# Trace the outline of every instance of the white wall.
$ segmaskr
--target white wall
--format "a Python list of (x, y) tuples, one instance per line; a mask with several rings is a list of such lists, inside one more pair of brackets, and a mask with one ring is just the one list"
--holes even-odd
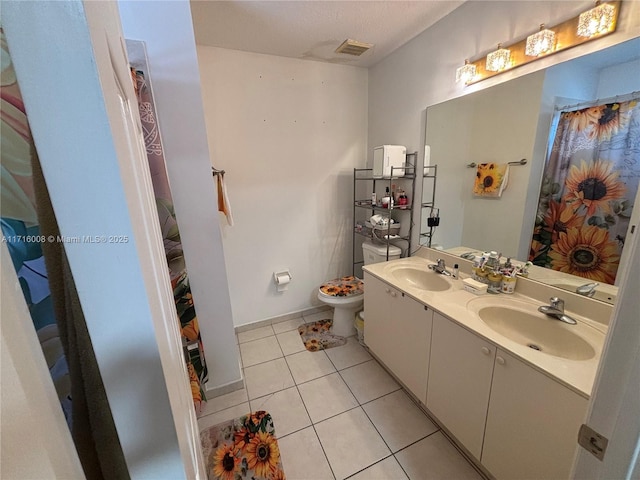
[(118, 2), (125, 38), (146, 42), (149, 69), (163, 142), (168, 174), (188, 272), (209, 371), (208, 391), (220, 392), (238, 385), (241, 380), (238, 351), (233, 328), (233, 318), (217, 210), (217, 199), (214, 181), (211, 174), (198, 67), (190, 8), (187, 0), (166, 1), (122, 1)]
[[(235, 222), (234, 227), (228, 227), (221, 216), (225, 255), (235, 324), (241, 325), (318, 306), (317, 289), (322, 282), (351, 272), (352, 212), (353, 168), (365, 166), (367, 126), (367, 73), (366, 69), (202, 46), (198, 46), (207, 132), (213, 165), (226, 171), (225, 177)], [(287, 292), (277, 294), (273, 281), (273, 271), (289, 267), (293, 278)]]
[(602, 99), (626, 93), (637, 92), (640, 90), (640, 60), (636, 60), (603, 70), (600, 74), (596, 97)]

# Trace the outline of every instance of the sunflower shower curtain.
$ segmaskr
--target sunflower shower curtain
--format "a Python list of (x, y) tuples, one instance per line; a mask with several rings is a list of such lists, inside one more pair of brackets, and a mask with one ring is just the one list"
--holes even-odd
[(208, 375), (196, 313), (184, 260), (180, 235), (173, 206), (171, 191), (165, 167), (165, 158), (151, 90), (143, 72), (132, 70), (132, 76), (138, 101), (142, 128), (144, 133), (144, 139), (150, 170), (169, 271), (182, 337), (186, 347), (187, 367), (189, 374), (194, 406), (198, 411), (206, 400), (203, 384), (207, 381)]
[(535, 264), (602, 283), (614, 284), (640, 176), (640, 96), (629, 101), (605, 104), (574, 111), (561, 112), (549, 158), (544, 171), (529, 259)]

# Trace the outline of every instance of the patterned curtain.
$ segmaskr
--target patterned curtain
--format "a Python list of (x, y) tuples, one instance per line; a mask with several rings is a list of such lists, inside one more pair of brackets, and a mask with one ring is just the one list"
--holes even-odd
[(139, 71), (132, 71), (138, 102), (142, 128), (158, 212), (170, 277), (184, 346), (187, 365), (195, 408), (199, 409), (206, 398), (202, 385), (207, 379), (207, 371), (197, 317), (184, 260), (178, 225), (173, 207), (171, 191), (166, 171), (164, 154), (151, 91), (143, 73)]
[(640, 177), (640, 96), (630, 101), (607, 104), (561, 113), (549, 158), (544, 171), (529, 259), (533, 264), (609, 284), (614, 284)]

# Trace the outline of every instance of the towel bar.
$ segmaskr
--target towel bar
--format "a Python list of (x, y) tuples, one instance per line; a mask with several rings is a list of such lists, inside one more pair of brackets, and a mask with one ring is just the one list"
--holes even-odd
[[(508, 162), (509, 165), (525, 165), (527, 162), (527, 160), (523, 158), (522, 160), (516, 161)], [(466, 165), (469, 168), (473, 168), (477, 167), (477, 164), (474, 162), (471, 163)]]

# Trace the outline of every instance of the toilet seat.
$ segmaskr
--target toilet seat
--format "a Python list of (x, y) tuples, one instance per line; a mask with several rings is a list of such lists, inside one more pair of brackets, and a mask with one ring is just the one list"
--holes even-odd
[(356, 312), (362, 309), (364, 302), (364, 282), (358, 278), (353, 276), (346, 276), (326, 282), (318, 288), (318, 299), (325, 304), (333, 307), (333, 323), (331, 329), (332, 333), (339, 336), (347, 337), (355, 334), (354, 317)]
[(319, 294), (324, 297), (331, 298), (337, 300), (341, 298), (346, 299), (350, 297), (356, 297), (364, 293), (364, 282), (355, 276), (345, 276), (325, 282), (319, 289)]

